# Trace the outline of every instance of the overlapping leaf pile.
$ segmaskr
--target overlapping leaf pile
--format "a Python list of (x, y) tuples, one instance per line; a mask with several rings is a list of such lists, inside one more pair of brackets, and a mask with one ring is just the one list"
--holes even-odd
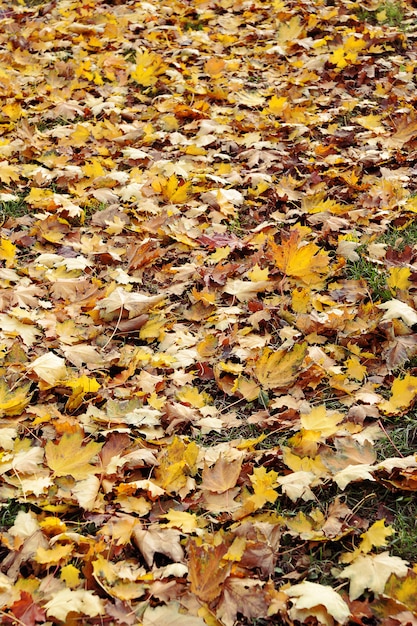
[[(409, 246), (400, 253), (377, 238), (390, 227), (407, 228), (416, 214), (416, 9), (402, 4), (402, 30), (387, 20), (387, 7), (370, 2), (364, 19), (362, 2), (223, 1), (110, 2), (57, 0), (47, 4), (4, 3), (1, 9), (0, 200), (3, 211), (0, 247), (1, 473), (0, 496), (6, 510), (11, 502), (22, 504), (14, 520), (1, 532), (0, 598), (3, 624), (90, 624), (215, 626), (254, 623), (387, 624), (417, 623), (417, 566), (389, 553), (392, 528), (384, 519), (365, 519), (344, 500), (345, 491), (366, 484), (388, 484), (399, 491), (417, 489), (416, 456), (380, 459), (374, 451), (386, 418), (406, 413), (417, 397), (417, 378), (407, 365), (417, 352), (416, 250)], [(346, 269), (363, 252), (386, 273), (387, 297), (378, 300), (365, 278), (352, 278)], [(335, 556), (325, 585), (310, 574), (308, 554), (319, 545)]]

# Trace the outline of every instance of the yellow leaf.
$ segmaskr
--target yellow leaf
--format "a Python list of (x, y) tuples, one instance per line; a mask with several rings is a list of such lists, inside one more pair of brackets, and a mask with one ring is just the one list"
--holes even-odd
[(307, 350), (307, 342), (295, 345), (293, 349), (289, 351), (280, 350), (275, 352), (268, 348), (264, 349), (261, 357), (254, 368), (256, 377), (264, 389), (277, 389), (289, 386), (297, 379)]
[(90, 135), (90, 129), (85, 126), (81, 124), (77, 124), (76, 128), (70, 137), (72, 142), (76, 147), (84, 145), (87, 141)]
[(397, 289), (402, 290), (408, 290), (411, 284), (409, 278), (411, 274), (410, 268), (406, 267), (390, 267), (390, 275), (387, 280), (387, 284), (391, 290), (394, 295)]
[(164, 73), (166, 67), (161, 56), (152, 52), (145, 50), (145, 51), (137, 55), (135, 68), (131, 73), (131, 78), (140, 85), (147, 87), (155, 85), (160, 75)]
[(366, 116), (359, 116), (353, 119), (364, 128), (368, 130), (373, 130), (379, 132), (383, 132), (385, 127), (381, 124), (382, 116), (374, 114), (370, 114)]
[(287, 97), (277, 97), (275, 94), (270, 100), (267, 112), (271, 113), (275, 115), (281, 115), (284, 110), (288, 105), (288, 101)]
[(17, 246), (15, 245), (7, 239), (1, 238), (0, 245), (0, 260), (6, 260), (6, 267), (12, 267), (13, 265), (16, 254)]
[(0, 180), (7, 185), (11, 182), (17, 182), (20, 178), (18, 171), (18, 167), (10, 164), (5, 160), (0, 162)]
[(175, 436), (171, 445), (167, 446), (158, 460), (160, 465), (155, 469), (155, 477), (158, 485), (170, 493), (177, 493), (186, 487), (188, 476), (195, 472), (195, 465), (199, 452), (198, 446), (194, 443), (187, 444)]
[(61, 567), (60, 578), (68, 588), (73, 589), (79, 586), (80, 580), (80, 572), (73, 564), (69, 564)]
[(188, 534), (193, 533), (199, 526), (199, 521), (196, 514), (192, 514), (185, 511), (180, 511), (171, 509), (161, 517), (168, 519), (168, 523), (160, 526), (165, 526), (171, 528), (176, 528), (181, 529), (183, 533)]
[(205, 406), (210, 403), (211, 399), (209, 395), (205, 392), (199, 392), (197, 387), (193, 387), (187, 384), (182, 390), (177, 393), (177, 399), (182, 402), (190, 405), (196, 408), (201, 408)]
[(66, 524), (57, 517), (53, 516), (48, 516), (38, 523), (45, 533), (49, 535), (54, 535), (66, 532), (67, 528)]
[(366, 532), (361, 535), (362, 540), (360, 545), (360, 549), (363, 553), (367, 553), (374, 547), (382, 547), (387, 545), (386, 539), (396, 532), (394, 530), (391, 526), (385, 526), (385, 519), (382, 519), (375, 522)]
[(324, 277), (320, 276), (329, 272), (329, 257), (327, 253), (322, 251), (317, 245), (313, 243), (303, 244), (302, 239), (303, 234), (300, 229), (294, 228), (290, 233), (289, 238), (285, 240), (278, 246), (272, 239), (270, 242), (270, 247), (272, 251), (274, 261), (279, 270), (285, 275), (301, 279), (304, 284), (319, 287)]
[(0, 379), (0, 417), (20, 415), (29, 402), (31, 397), (27, 395), (30, 388), (30, 383), (26, 385), (9, 390), (8, 386), (4, 379)]
[(186, 202), (191, 188), (191, 182), (186, 182), (181, 185), (179, 179), (173, 173), (168, 180), (162, 178), (160, 179), (161, 191), (162, 195), (166, 201), (170, 202), (174, 204), (180, 204)]
[(57, 545), (51, 549), (44, 549), (43, 547), (39, 547), (34, 557), (34, 559), (37, 563), (51, 565), (57, 565), (61, 560), (65, 559), (71, 555), (75, 544)]
[(84, 394), (89, 393), (95, 393), (101, 386), (99, 382), (93, 377), (89, 377), (84, 374), (77, 378), (65, 381), (65, 386), (71, 387), (76, 393), (80, 393), (80, 392)]
[(151, 339), (155, 339), (162, 340), (164, 333), (164, 329), (166, 322), (166, 318), (161, 318), (159, 316), (155, 317), (151, 317), (144, 325), (140, 330), (139, 334), (140, 340)]
[(408, 374), (403, 379), (396, 378), (393, 383), (391, 389), (392, 394), (390, 400), (385, 400), (379, 403), (379, 407), (385, 414), (394, 414), (402, 411), (410, 406), (414, 400), (417, 394), (417, 378)]
[(49, 440), (45, 447), (45, 452), (47, 464), (57, 477), (65, 476), (69, 475), (79, 480), (85, 479), (92, 474), (100, 472), (100, 467), (91, 465), (90, 462), (101, 450), (103, 443), (89, 442), (86, 446), (82, 446), (83, 436), (79, 431), (74, 433), (65, 433), (59, 442), (56, 444)]
[(253, 474), (249, 477), (253, 487), (254, 493), (257, 497), (257, 505), (259, 509), (262, 506), (267, 502), (273, 503), (277, 499), (279, 494), (273, 487), (277, 487), (277, 481), (278, 473), (273, 470), (268, 472), (264, 466), (253, 469)]
[(82, 167), (82, 169), (86, 177), (91, 178), (96, 178), (105, 175), (105, 170), (100, 162), (97, 158), (93, 158)]
[(23, 110), (21, 106), (18, 102), (15, 101), (11, 103), (2, 106), (1, 111), (14, 122), (24, 116), (26, 117), (27, 115), (26, 111)]
[(322, 405), (312, 409), (310, 413), (301, 415), (301, 424), (305, 430), (319, 431), (323, 437), (327, 438), (336, 433), (339, 429), (338, 424), (344, 419), (344, 415), (338, 412), (328, 411), (324, 405)]
[(293, 16), (288, 22), (281, 24), (278, 35), (278, 43), (282, 45), (283, 44), (288, 42), (292, 42), (298, 39), (301, 35), (303, 31), (303, 27), (301, 24), (299, 16)]
[(246, 538), (242, 536), (236, 536), (232, 544), (229, 548), (227, 552), (224, 556), (223, 559), (236, 562), (240, 561), (245, 551), (246, 546), (247, 542)]
[(258, 282), (268, 280), (269, 276), (269, 272), (268, 268), (261, 269), (259, 265), (257, 263), (247, 274), (248, 278), (253, 282)]

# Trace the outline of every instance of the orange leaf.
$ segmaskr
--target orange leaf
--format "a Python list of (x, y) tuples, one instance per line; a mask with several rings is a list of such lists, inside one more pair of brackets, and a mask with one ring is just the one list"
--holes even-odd
[(277, 245), (271, 240), (270, 245), (273, 255), (274, 261), (279, 270), (284, 274), (301, 280), (305, 284), (319, 287), (322, 282), (323, 274), (327, 274), (329, 269), (329, 257), (327, 253), (322, 251), (315, 243), (302, 244), (302, 232), (298, 229), (293, 229), (288, 239), (283, 241), (281, 245)]
[(211, 58), (205, 63), (204, 68), (205, 73), (211, 75), (209, 76), (214, 76), (219, 75), (221, 74), (225, 66), (225, 62), (221, 59)]
[(229, 574), (230, 569), (229, 565), (225, 566), (221, 564), (222, 559), (228, 550), (227, 545), (223, 542), (215, 547), (207, 545), (203, 546), (197, 546), (194, 542), (190, 542), (188, 550), (189, 560), (189, 575), (191, 590), (194, 594), (204, 602), (210, 602), (217, 598), (221, 594), (222, 588), (222, 584)]

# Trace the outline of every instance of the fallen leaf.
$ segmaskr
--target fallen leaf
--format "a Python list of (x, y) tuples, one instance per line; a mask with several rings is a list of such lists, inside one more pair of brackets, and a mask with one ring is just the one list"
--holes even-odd
[(57, 444), (50, 441), (46, 442), (45, 452), (47, 464), (57, 477), (70, 475), (76, 479), (81, 480), (87, 478), (92, 474), (100, 472), (100, 467), (90, 464), (91, 460), (98, 455), (104, 443), (98, 443), (91, 441), (85, 445), (82, 445), (84, 437), (79, 431), (74, 433), (65, 433)]

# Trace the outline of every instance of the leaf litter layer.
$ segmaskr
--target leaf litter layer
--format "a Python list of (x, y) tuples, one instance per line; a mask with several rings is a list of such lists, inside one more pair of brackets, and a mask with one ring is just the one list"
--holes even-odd
[[(1, 157), (0, 328), (1, 615), (3, 624), (89, 624), (218, 626), (240, 624), (416, 624), (417, 558), (397, 546), (402, 501), (407, 511), (417, 486), (413, 407), (417, 393), (416, 239), (412, 236), (417, 209), (416, 10), (411, 3), (297, 2), (184, 1), (111, 3), (59, 1), (2, 3), (0, 10)], [(398, 432), (402, 423), (407, 434), (402, 453)]]

